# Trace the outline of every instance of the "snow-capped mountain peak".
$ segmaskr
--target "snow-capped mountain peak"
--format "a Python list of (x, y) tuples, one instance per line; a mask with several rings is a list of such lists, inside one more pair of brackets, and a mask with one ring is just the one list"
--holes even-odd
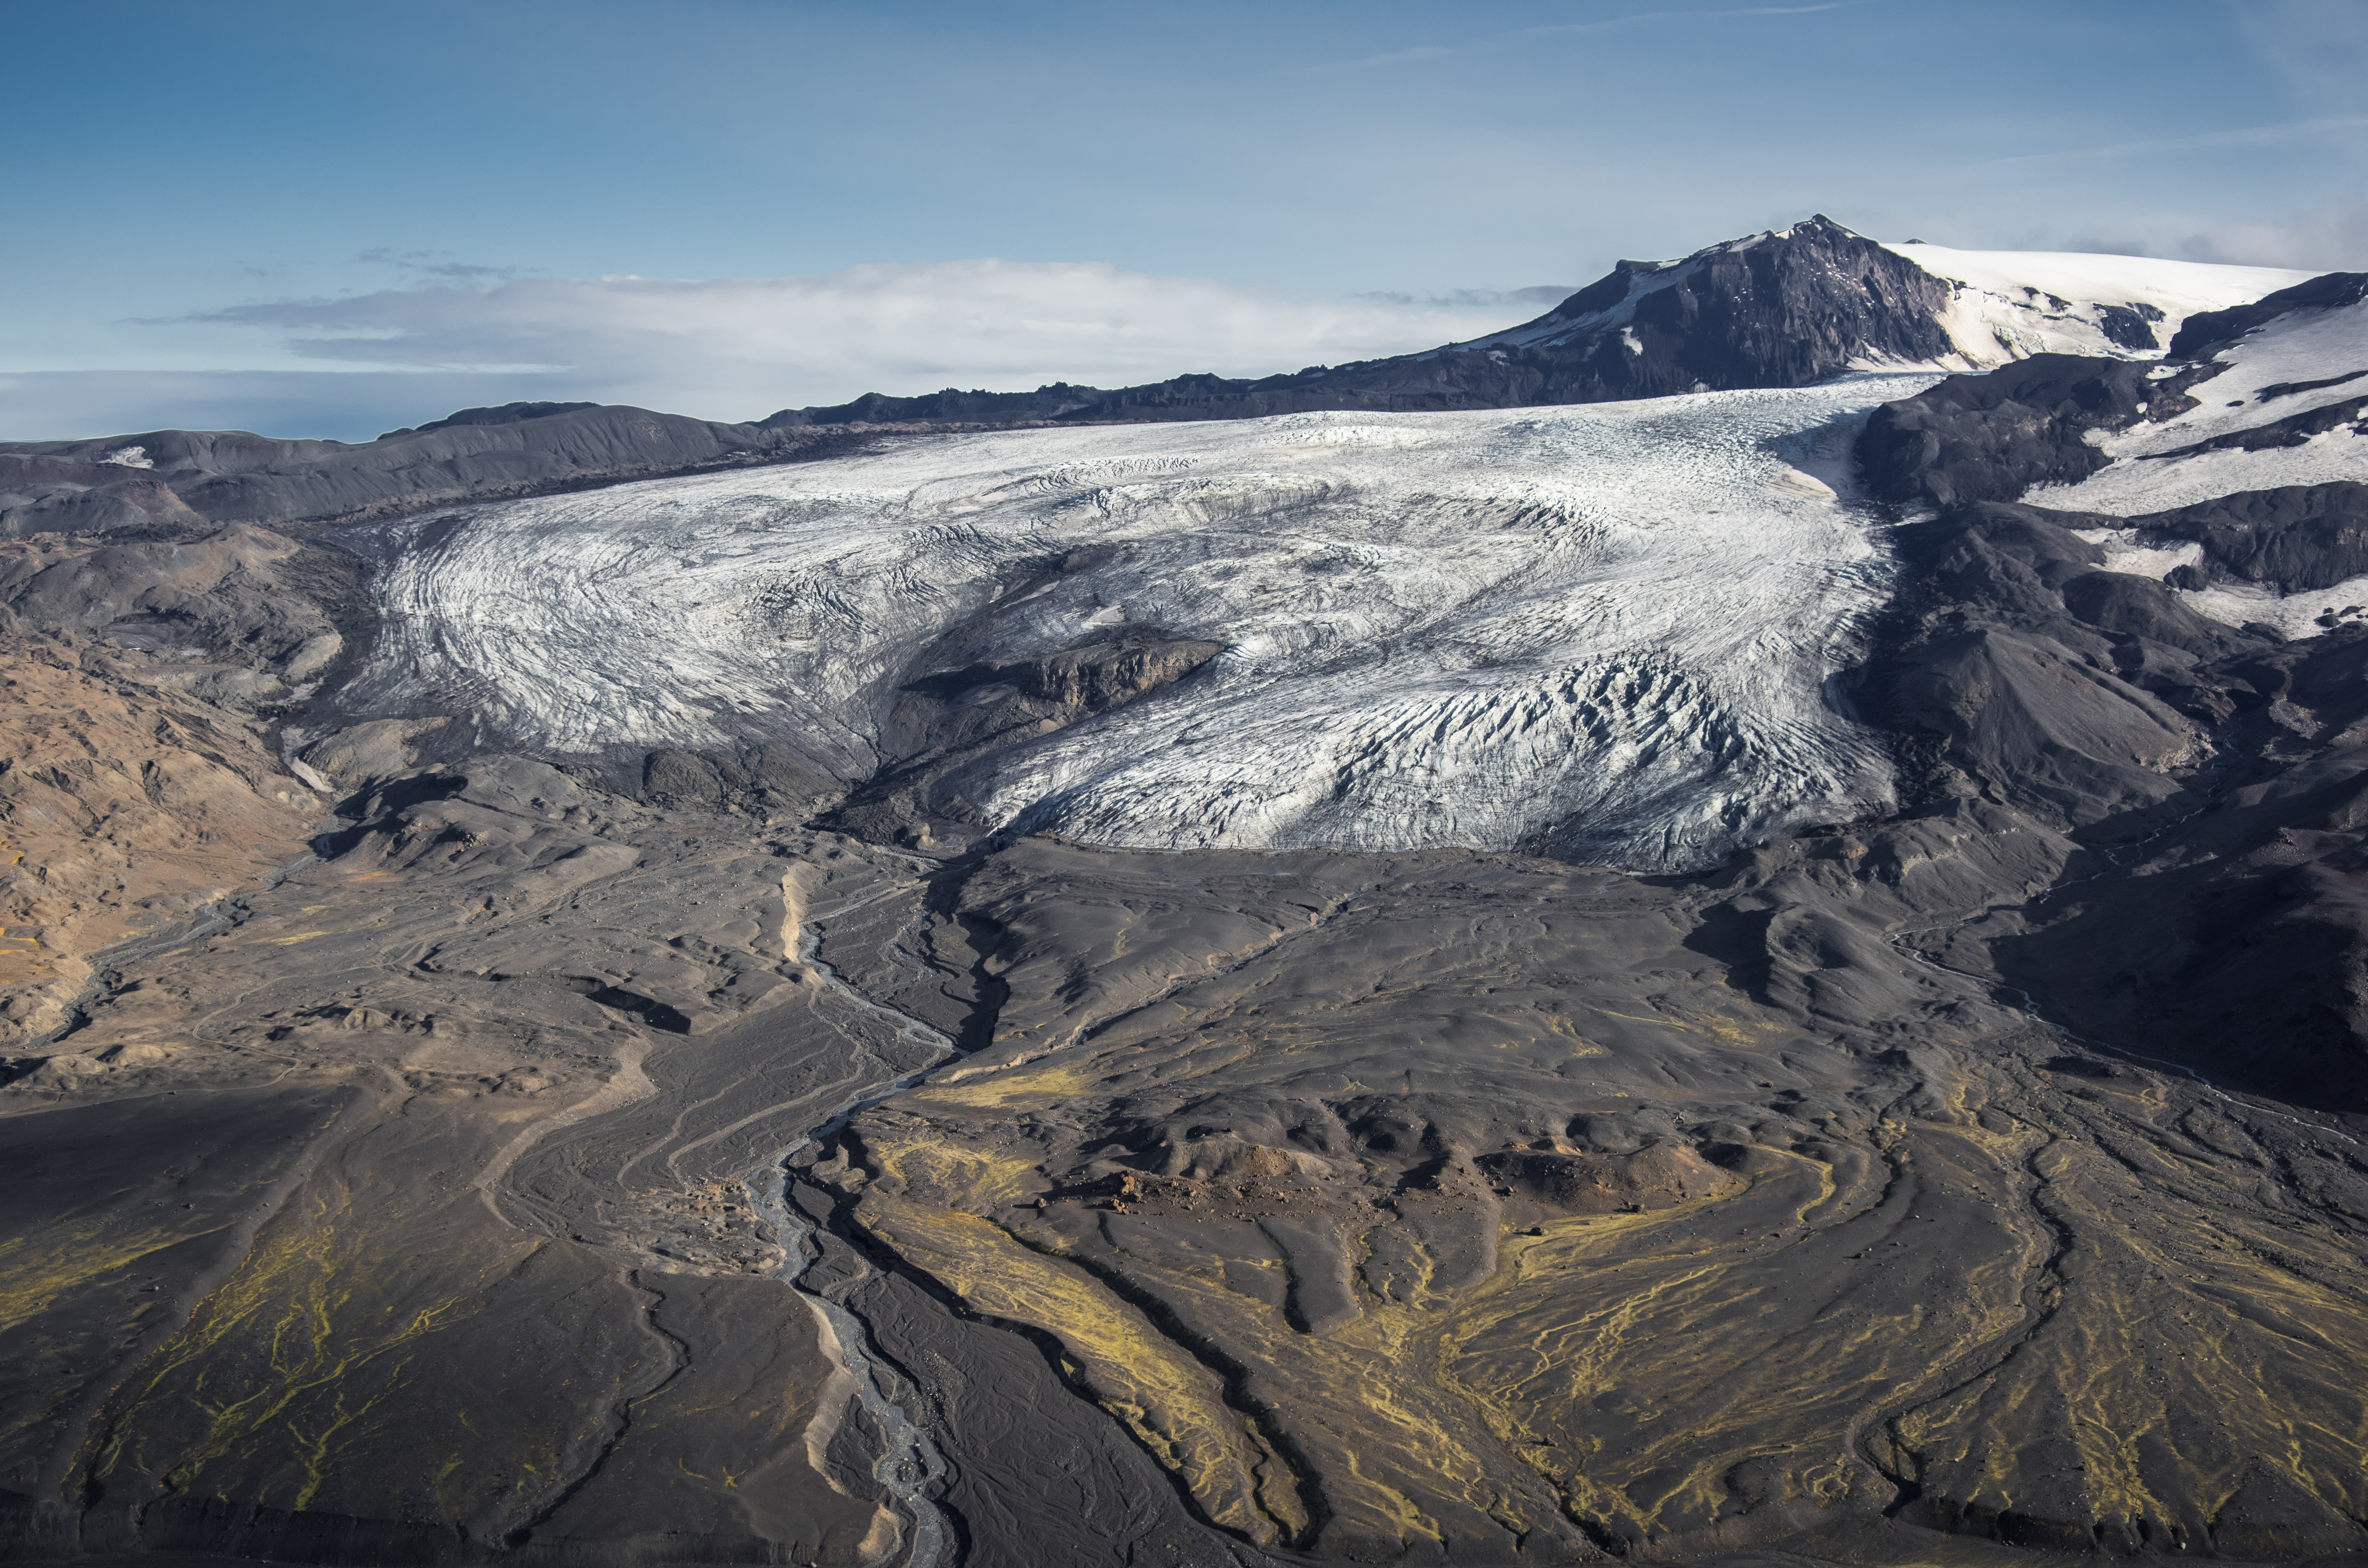
[(1634, 317), (1640, 301), (1700, 276), (1716, 258), (1739, 255), (1765, 244), (1795, 239), (1872, 242), (1820, 213), (1800, 224), (1720, 242), (1682, 257), (1662, 260), (1619, 260), (1611, 273), (1565, 300), (1546, 314), (1521, 325), (1433, 352), (1516, 345), (1526, 347), (1565, 344), (1592, 333), (1625, 324)]

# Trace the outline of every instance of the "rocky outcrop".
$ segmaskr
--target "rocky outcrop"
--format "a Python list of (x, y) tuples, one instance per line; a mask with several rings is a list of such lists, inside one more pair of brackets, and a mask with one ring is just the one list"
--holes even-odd
[[(1971, 796), (2000, 801), (2102, 845), (2143, 843), (2161, 871), (1997, 923), (1986, 960), (2084, 1031), (2334, 1108), (2368, 1105), (2368, 914), (2351, 886), (2368, 847), (2353, 799), (2368, 778), (2368, 629), (2344, 622), (2323, 636), (2290, 642), (2266, 626), (2230, 627), (2198, 615), (2185, 593), (2227, 578), (2291, 591), (2329, 586), (2366, 572), (2361, 484), (2348, 482), (2234, 494), (2161, 512), (2115, 517), (1987, 501), (1951, 506), (1901, 529), (1902, 590), (1858, 680), (1863, 710), (1902, 736), (1906, 792), (1930, 809)], [(1936, 503), (1970, 492), (2010, 493), (2052, 472), (2044, 455), (2082, 450), (2086, 432), (2146, 416), (2133, 367), (2065, 360), (1956, 381), (1877, 413), (1860, 449), (1890, 494)], [(2172, 572), (2173, 585), (2105, 569), (2106, 553), (2073, 531), (2102, 528), (2201, 543), (2204, 565)], [(2150, 385), (2177, 386), (2193, 372), (2185, 369)]]
[(2368, 300), (2368, 273), (2328, 273), (2295, 286), (2267, 294), (2258, 301), (2226, 310), (2196, 313), (2187, 318), (2167, 348), (2172, 359), (2203, 358), (2241, 340), (2246, 335), (2281, 316), (2295, 311), (2341, 309)]
[(1008, 424), (1048, 421), (1093, 405), (1111, 394), (1096, 388), (1056, 381), (1029, 392), (999, 392), (950, 389), (908, 398), (870, 393), (842, 404), (781, 410), (755, 423), (762, 428), (894, 424)]
[(1917, 396), (1886, 404), (1872, 415), (1858, 439), (1857, 455), (1868, 487), (1878, 498), (1897, 504), (1945, 507), (1987, 501), (2014, 501), (2033, 485), (2075, 483), (2103, 468), (2109, 460), (2090, 438), (2091, 433), (2125, 429), (2141, 420), (2162, 421), (2195, 405), (2186, 389), (2210, 375), (2207, 368), (2191, 368), (2167, 377), (2150, 364), (2042, 354), (1985, 375), (1951, 377)]
[(2185, 506), (2111, 522), (2146, 534), (2194, 540), (2202, 545), (2204, 562), (2223, 577), (2270, 585), (2286, 594), (2325, 589), (2368, 574), (2368, 483), (2339, 482), (2240, 493)]
[[(170, 656), (119, 649), (85, 639), (12, 633), (0, 643), (0, 1055), (23, 1056), (28, 1041), (65, 1025), (102, 949), (184, 923), (206, 903), (255, 883), (300, 856), (326, 804), (279, 767), (248, 718), (177, 689)], [(83, 1056), (60, 1051), (51, 1077), (86, 1069)]]
[[(1220, 642), (1142, 631), (1093, 635), (1077, 647), (1035, 657), (982, 661), (911, 678), (884, 705), (881, 744), (886, 760), (875, 776), (853, 791), (832, 820), (868, 837), (884, 840), (928, 829), (929, 819), (983, 829), (978, 809), (963, 794), (965, 765), (989, 761), (1001, 750), (1060, 732), (1084, 720), (1119, 708), (1190, 676), (1225, 650)], [(978, 630), (965, 627), (939, 641), (957, 646)]]
[(161, 656), (149, 678), (232, 706), (259, 710), (281, 709), (308, 693), (338, 665), (349, 644), (366, 642), (376, 618), (364, 589), (364, 563), (347, 553), (240, 524), (179, 540), (108, 542), (105, 537), (43, 535), (26, 541), (0, 541), (0, 603), (28, 630), (102, 639), (114, 646)]

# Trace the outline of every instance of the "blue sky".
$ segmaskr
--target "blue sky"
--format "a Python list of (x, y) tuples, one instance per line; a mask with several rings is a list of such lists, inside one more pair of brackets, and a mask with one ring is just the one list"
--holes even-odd
[(1908, 0), (1655, 8), (1635, 0), (1499, 3), (816, 6), (788, 1), (396, 0), (378, 6), (85, 0), (7, 6), (13, 75), (0, 115), (16, 218), (0, 257), (0, 438), (38, 438), (184, 424), (359, 438), (470, 403), (575, 395), (733, 418), (863, 392), (1271, 370), (1422, 346), (1536, 314), (1538, 289), (1584, 284), (1622, 256), (1665, 256), (1821, 210), (1872, 234), (1979, 247), (2100, 249), (2319, 267), (2368, 265), (2368, 8), (2352, 0)]

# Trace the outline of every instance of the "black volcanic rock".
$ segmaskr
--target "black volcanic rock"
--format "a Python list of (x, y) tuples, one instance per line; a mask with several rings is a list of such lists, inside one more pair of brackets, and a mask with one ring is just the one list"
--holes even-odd
[[(878, 841), (893, 841), (933, 816), (961, 822), (975, 814), (961, 792), (961, 768), (1020, 738), (1046, 734), (1130, 702), (1186, 677), (1224, 651), (1221, 642), (1169, 637), (1147, 629), (1099, 638), (1057, 653), (1015, 661), (970, 661), (906, 682), (890, 700), (881, 739), (883, 764), (875, 778), (855, 790), (830, 821)], [(956, 653), (976, 628), (955, 628), (939, 642), (938, 653)]]
[(1947, 506), (2015, 499), (2034, 484), (2076, 483), (2104, 466), (2107, 457), (2085, 438), (2093, 430), (2121, 430), (2143, 419), (2159, 421), (2194, 405), (2185, 389), (2212, 372), (2200, 367), (2164, 379), (2147, 363), (2048, 354), (2037, 355), (1983, 375), (1952, 376), (1918, 396), (1885, 404), (1872, 415), (1857, 444), (1858, 459), (1872, 493), (1886, 502)]
[(2185, 672), (2198, 660), (2259, 650), (2262, 644), (2195, 616), (2161, 583), (2101, 570), (2103, 552), (2070, 530), (2112, 520), (1987, 501), (1951, 510), (1899, 531), (1903, 586), (1878, 651), (1865, 667), (1858, 704), (1871, 720), (1902, 736), (1915, 787), (1945, 795), (1969, 778), (2023, 810), (2073, 824), (2090, 824), (2159, 802), (2177, 788), (2168, 774), (2197, 749), (2193, 683)]
[[(2071, 577), (2059, 589), (2065, 608), (2081, 623), (2110, 634), (2137, 638), (2198, 658), (2218, 658), (2245, 645), (2245, 638), (2192, 610), (2172, 588), (2154, 579), (2120, 572), (2098, 571)], [(2125, 671), (2147, 667), (2145, 657), (2126, 658), (2117, 650), (2115, 662)]]
[(2137, 301), (2121, 305), (2106, 305), (2100, 308), (2100, 329), (2109, 341), (2134, 351), (2150, 354), (2161, 346), (2153, 324), (2164, 319), (2164, 313), (2157, 307)]
[(2279, 316), (2296, 310), (2343, 308), (2368, 299), (2368, 273), (2328, 273), (2284, 290), (2278, 290), (2250, 303), (2221, 311), (2199, 312), (2186, 318), (2168, 347), (2171, 358), (2205, 358)]
[(416, 428), (423, 432), (460, 426), (509, 424), (598, 407), (598, 403), (588, 402), (514, 402), (499, 405), (460, 410), (441, 420), (430, 422)]
[(2320, 590), (2368, 573), (2368, 485), (2351, 481), (2242, 493), (2119, 522), (2123, 526), (2201, 542), (2206, 561), (2227, 576), (2274, 586), (2286, 593)]
[(2191, 456), (2212, 450), (2235, 449), (2256, 451), (2303, 446), (2313, 437), (2348, 426), (2356, 430), (2364, 415), (2368, 415), (2368, 396), (2315, 408), (2262, 425), (2218, 435), (2170, 451), (2150, 454), (2150, 458), (2163, 460)]
[[(2067, 823), (2104, 843), (2146, 843), (2161, 874), (2113, 881), (2059, 907), (2032, 904), (1987, 947), (1998, 973), (2071, 1027), (2325, 1107), (2357, 1107), (2368, 1083), (2368, 912), (2359, 879), (2368, 861), (2368, 748), (2357, 744), (2368, 713), (2368, 628), (2341, 624), (2320, 637), (2287, 641), (2264, 625), (2234, 630), (2194, 615), (2180, 593), (2231, 578), (2297, 593), (2368, 574), (2368, 484), (2339, 483), (2246, 492), (2149, 515), (2111, 517), (2009, 504), (2027, 484), (2087, 472), (2073, 455), (2086, 431), (2192, 405), (2179, 389), (2219, 369), (2208, 363), (2153, 381), (2143, 367), (2058, 357), (1952, 381), (1879, 412), (1859, 449), (1871, 483), (1891, 498), (1943, 505), (1901, 530), (1902, 588), (1861, 676), (1860, 708), (1897, 735), (1911, 786), (1933, 809), (1972, 792)], [(2179, 567), (2165, 583), (2097, 569), (2102, 555), (2071, 530), (2099, 527), (2199, 541), (2210, 571)], [(1967, 491), (2009, 498), (1950, 506)], [(2348, 285), (2305, 294), (2340, 300)]]
[(924, 423), (1015, 423), (1051, 419), (1092, 403), (1106, 395), (1100, 389), (1062, 382), (1044, 385), (1031, 392), (1003, 393), (948, 388), (936, 393), (897, 398), (871, 392), (844, 404), (781, 410), (756, 423), (761, 428), (773, 428), (857, 424)]

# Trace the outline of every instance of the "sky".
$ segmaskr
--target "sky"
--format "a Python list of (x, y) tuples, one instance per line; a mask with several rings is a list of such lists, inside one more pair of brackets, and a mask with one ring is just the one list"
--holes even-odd
[(2098, 250), (2316, 268), (2368, 268), (2368, 4), (2347, 0), (1873, 0), (1654, 8), (1645, 0), (819, 5), (795, 0), (390, 0), (368, 7), (254, 0), (0, 0), (16, 70), (0, 112), (14, 218), (0, 262), (0, 439), (48, 439), (183, 426), (359, 440), (474, 403), (583, 398), (733, 420), (877, 392), (1126, 383), (1198, 370), (1255, 375), (1423, 347), (1525, 320), (1626, 256), (1668, 257), (1821, 211), (1867, 234), (1975, 248)]

